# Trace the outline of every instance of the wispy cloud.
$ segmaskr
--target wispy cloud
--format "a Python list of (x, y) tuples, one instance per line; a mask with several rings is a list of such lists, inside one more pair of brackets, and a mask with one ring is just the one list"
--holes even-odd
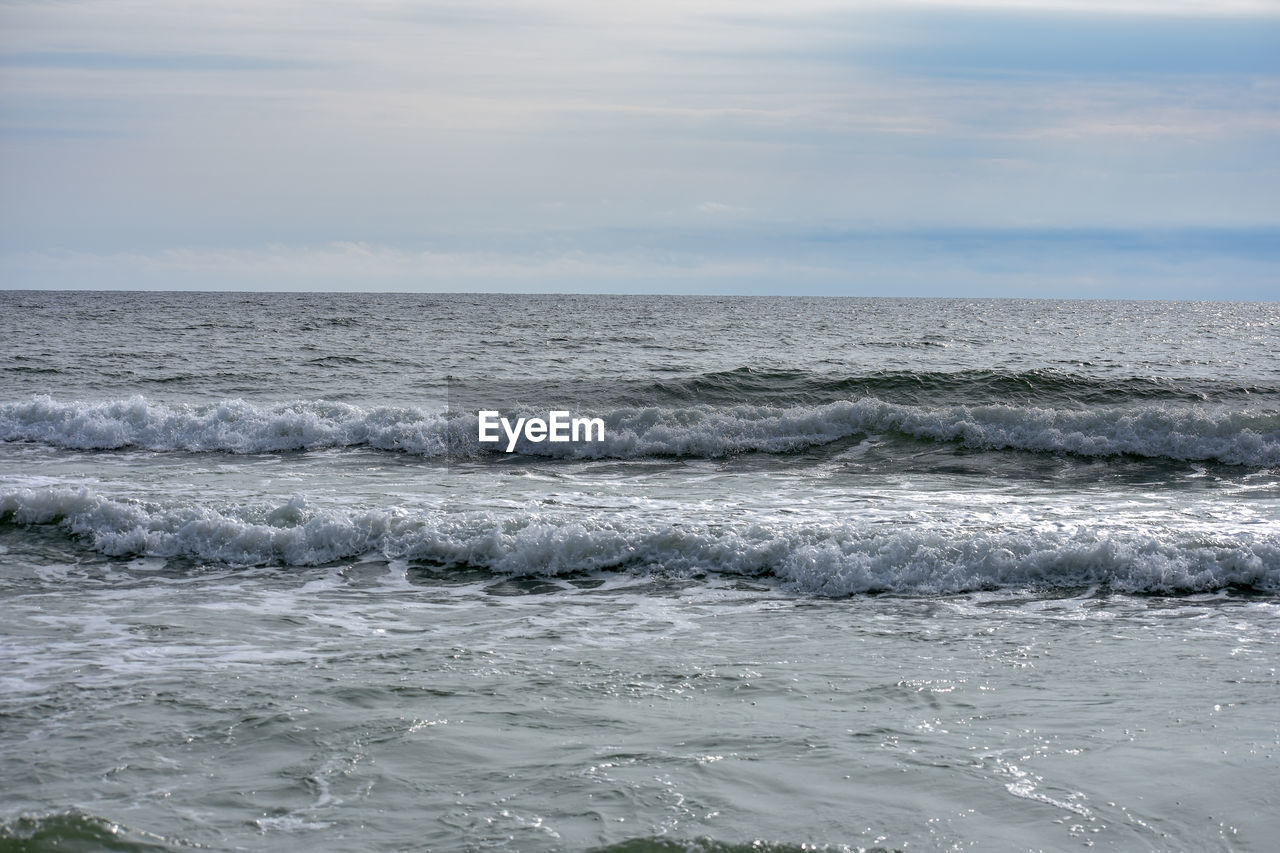
[(1083, 14), (1041, 9), (1005, 11), (967, 9), (923, 15), (886, 15), (882, 26), (894, 37), (852, 47), (848, 59), (857, 64), (880, 65), (916, 73), (947, 74), (1041, 74), (1068, 75), (1199, 74), (1212, 73), (1274, 75), (1280, 71), (1280, 16), (1190, 16), (1138, 14)]
[(300, 61), (261, 56), (242, 56), (222, 54), (204, 54), (79, 51), (33, 51), (29, 52), (0, 53), (0, 68), (70, 69), (180, 72), (185, 71), (259, 71), (302, 67)]

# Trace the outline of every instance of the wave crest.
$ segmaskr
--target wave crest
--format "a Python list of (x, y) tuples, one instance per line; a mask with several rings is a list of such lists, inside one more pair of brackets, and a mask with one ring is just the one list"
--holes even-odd
[[(975, 449), (1055, 452), (1094, 457), (1126, 454), (1143, 457), (1215, 462), (1264, 468), (1280, 466), (1280, 414), (1172, 404), (1074, 409), (997, 404), (942, 406), (904, 405), (867, 397), (812, 406), (712, 406), (620, 408), (602, 414), (606, 425), (604, 442), (555, 443), (520, 441), (515, 450), (525, 456), (571, 458), (717, 457), (746, 452), (783, 453), (800, 451), (856, 435), (889, 433), (916, 439), (959, 443)], [(405, 452), (431, 458), (484, 456), (501, 451), (477, 441), (475, 414), (432, 412), (410, 407), (362, 407), (320, 400), (261, 405), (238, 400), (202, 405), (156, 403), (141, 397), (99, 402), (59, 402), (45, 395), (27, 401), (0, 405), (0, 439), (84, 450), (135, 448), (156, 451), (259, 453), (350, 447)]]
[(605, 570), (777, 577), (797, 592), (828, 596), (878, 592), (940, 594), (1003, 588), (1065, 588), (1097, 585), (1126, 592), (1183, 593), (1237, 586), (1270, 592), (1280, 592), (1280, 536), (1239, 534), (1210, 541), (1168, 531), (1026, 530), (968, 529), (956, 526), (899, 526), (893, 529), (858, 522), (798, 523), (766, 519), (725, 524), (659, 523), (637, 518), (552, 515), (538, 511), (448, 513), (441, 511), (314, 509), (298, 497), (281, 506), (220, 510), (196, 506), (161, 508), (104, 497), (84, 488), (50, 487), (0, 492), (0, 523), (57, 525), (104, 555), (179, 558), (230, 565), (311, 566), (370, 556), (418, 561), (445, 567), (474, 567), (512, 575), (548, 575)]

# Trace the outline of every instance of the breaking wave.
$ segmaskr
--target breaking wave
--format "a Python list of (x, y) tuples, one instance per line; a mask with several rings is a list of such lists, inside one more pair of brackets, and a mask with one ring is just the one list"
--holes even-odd
[[(858, 435), (887, 433), (923, 440), (958, 443), (976, 449), (1052, 452), (1094, 457), (1120, 455), (1214, 462), (1264, 468), (1280, 466), (1280, 413), (1164, 402), (1143, 405), (1064, 408), (1003, 404), (977, 405), (909, 405), (867, 397), (821, 404), (780, 407), (754, 405), (620, 408), (599, 414), (607, 425), (603, 442), (553, 443), (519, 440), (515, 451), (525, 456), (573, 458), (717, 457), (746, 452), (783, 453), (799, 451)], [(475, 414), (434, 412), (411, 407), (362, 407), (323, 400), (256, 405), (239, 399), (204, 405), (154, 403), (142, 397), (98, 402), (61, 402), (44, 395), (25, 402), (0, 404), (0, 440), (83, 450), (135, 448), (153, 451), (256, 453), (360, 447), (440, 458), (455, 454), (471, 458), (500, 452), (497, 445), (478, 443)]]
[(670, 573), (683, 576), (705, 573), (777, 578), (799, 593), (831, 596), (879, 592), (926, 595), (1009, 588), (1066, 588), (1096, 585), (1125, 592), (1182, 593), (1237, 587), (1280, 593), (1280, 535), (1274, 532), (1211, 537), (1158, 529), (1110, 531), (1088, 528), (1014, 531), (957, 525), (903, 524), (892, 528), (853, 520), (817, 523), (743, 519), (730, 524), (661, 522), (638, 517), (557, 515), (538, 510), (447, 512), (436, 510), (313, 508), (300, 496), (281, 506), (220, 509), (190, 505), (168, 508), (106, 497), (86, 488), (44, 487), (0, 492), (0, 523), (11, 525), (55, 525), (104, 555), (176, 558), (235, 566), (312, 566), (359, 558), (402, 559), (446, 567), (473, 567), (513, 575), (549, 575), (606, 570)]

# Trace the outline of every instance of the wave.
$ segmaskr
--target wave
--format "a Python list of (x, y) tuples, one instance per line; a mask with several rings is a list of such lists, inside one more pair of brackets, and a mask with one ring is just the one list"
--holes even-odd
[[(710, 406), (621, 408), (604, 413), (604, 442), (536, 443), (521, 439), (515, 450), (525, 456), (567, 458), (719, 457), (742, 453), (791, 453), (860, 435), (888, 434), (939, 442), (956, 442), (973, 449), (1051, 452), (1093, 457), (1124, 455), (1186, 461), (1204, 461), (1263, 468), (1280, 466), (1280, 414), (1203, 406), (1161, 404), (1073, 409), (1002, 404), (937, 406), (899, 404), (868, 397), (811, 406)], [(59, 402), (43, 394), (25, 402), (0, 404), (0, 440), (30, 442), (76, 450), (135, 448), (153, 451), (260, 453), (354, 447), (403, 452), (430, 458), (482, 456), (499, 453), (498, 445), (478, 443), (475, 414), (434, 412), (411, 407), (362, 407), (325, 401), (255, 404), (239, 400), (202, 405), (153, 403), (142, 397), (98, 402)]]
[(975, 405), (1013, 401), (1051, 405), (1125, 404), (1137, 401), (1204, 402), (1280, 397), (1280, 384), (1256, 381), (1140, 376), (1086, 376), (1066, 371), (1046, 368), (1012, 372), (993, 370), (929, 371), (878, 371), (863, 375), (833, 375), (800, 370), (763, 370), (746, 367), (710, 372), (682, 378), (635, 383), (625, 394), (637, 403), (658, 405), (683, 402), (734, 404), (747, 400), (769, 405), (819, 404), (869, 395), (897, 403)]
[(194, 846), (188, 842), (178, 842), (118, 824), (97, 816), (76, 810), (40, 815), (22, 815), (0, 823), (0, 849), (13, 850), (76, 850), (119, 851), (123, 853), (144, 853), (182, 849)]
[(40, 394), (25, 402), (0, 405), (0, 440), (33, 442), (70, 449), (91, 450), (134, 448), (156, 451), (255, 453), (365, 446), (376, 449), (405, 451), (425, 456), (446, 456), (450, 432), (443, 413), (431, 413), (419, 409), (382, 407), (368, 410), (349, 405), (318, 400), (262, 405), (233, 400), (208, 405), (168, 404), (149, 401), (142, 396), (98, 402), (60, 402)]
[(112, 557), (147, 556), (240, 566), (314, 566), (373, 555), (388, 560), (402, 559), (446, 567), (473, 567), (511, 575), (548, 575), (607, 570), (671, 573), (684, 576), (706, 573), (777, 578), (799, 593), (832, 596), (866, 593), (939, 594), (1006, 588), (1072, 588), (1099, 586), (1126, 592), (1181, 593), (1236, 587), (1280, 593), (1280, 534), (1202, 537), (1169, 531), (1025, 530), (976, 529), (959, 526), (897, 525), (893, 530), (855, 520), (821, 523), (740, 520), (730, 524), (658, 523), (638, 517), (559, 515), (540, 510), (449, 512), (435, 510), (311, 508), (301, 496), (283, 505), (220, 510), (197, 506), (166, 508), (102, 496), (86, 488), (44, 487), (0, 492), (0, 524), (57, 526), (99, 552)]

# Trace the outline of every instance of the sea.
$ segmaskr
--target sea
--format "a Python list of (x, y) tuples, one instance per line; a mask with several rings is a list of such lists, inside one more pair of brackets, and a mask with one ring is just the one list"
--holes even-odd
[[(427, 851), (1271, 851), (1280, 828), (1280, 303), (758, 297), (9, 291), (0, 293), (0, 850)], [(567, 441), (479, 442), (480, 412), (530, 418), (558, 411), (602, 421), (604, 434)]]

